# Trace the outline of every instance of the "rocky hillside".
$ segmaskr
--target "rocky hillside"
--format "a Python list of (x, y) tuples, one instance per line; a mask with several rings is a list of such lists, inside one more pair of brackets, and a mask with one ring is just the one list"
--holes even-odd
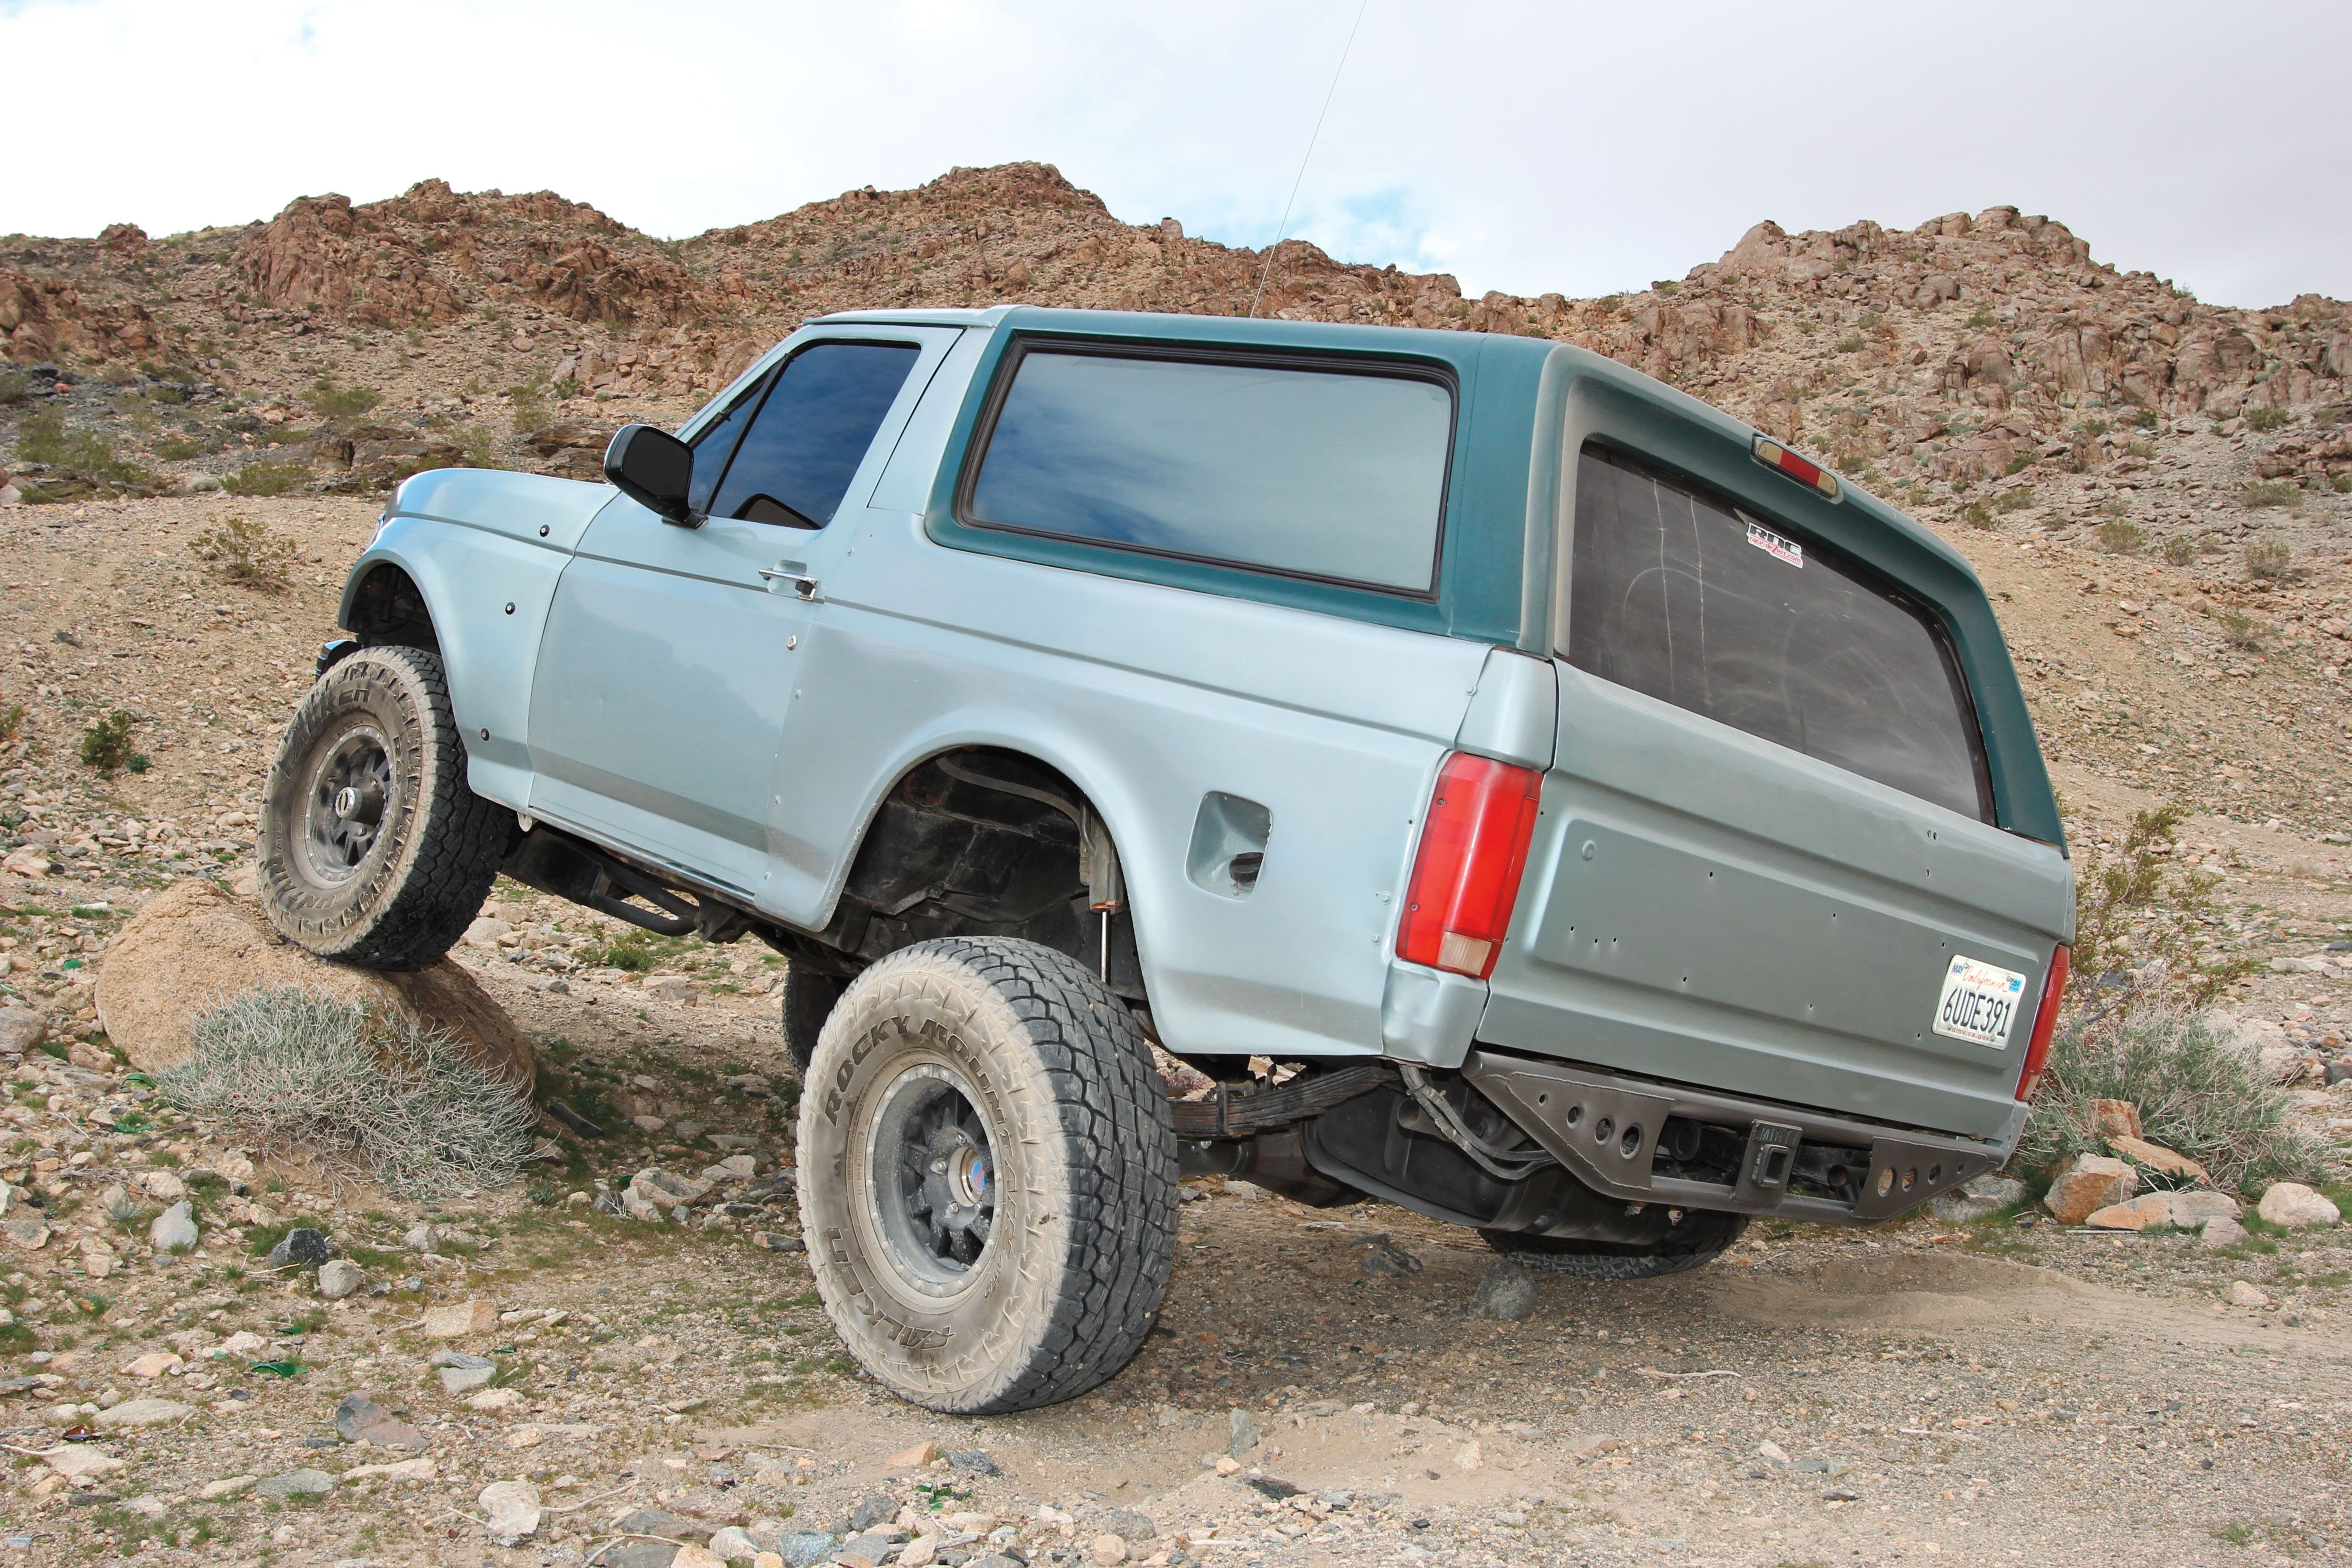
[(378, 204), (303, 196), (267, 223), (153, 238), (122, 224), (90, 240), (0, 238), (0, 417), (10, 427), (0, 498), (54, 502), (225, 489), (233, 495), (373, 494), (417, 468), (470, 461), (591, 476), (610, 429), (629, 417), (675, 423), (803, 318), (847, 307), (1026, 302), (1244, 314), (1264, 272), (1261, 314), (1529, 334), (1578, 342), (1667, 380), (1812, 451), (1959, 542), (2001, 590), (2053, 752), (2107, 778), (2314, 837), (2352, 832), (2352, 794), (2336, 785), (2347, 739), (2336, 717), (2352, 616), (2342, 581), (2352, 478), (2352, 310), (2315, 295), (2267, 310), (2210, 308), (2145, 272), (2116, 271), (2061, 223), (2001, 206), (1892, 232), (1873, 222), (1796, 236), (1760, 222), (1719, 258), (1633, 296), (1465, 299), (1452, 277), (1344, 264), (1297, 240), (1267, 257), (1186, 236), (1176, 219), (1130, 226), (1045, 163), (957, 171), (911, 192), (855, 191), (761, 222), (663, 243), (553, 194), (458, 193), (434, 180)]

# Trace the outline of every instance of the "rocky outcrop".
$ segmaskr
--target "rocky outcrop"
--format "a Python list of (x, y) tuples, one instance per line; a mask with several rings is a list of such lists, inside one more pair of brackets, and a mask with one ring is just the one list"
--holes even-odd
[(178, 882), (149, 901), (110, 943), (95, 988), (95, 1009), (109, 1037), (142, 1071), (157, 1072), (187, 1058), (193, 1017), (208, 1006), (245, 992), (291, 986), (347, 1002), (394, 1010), (449, 1033), (477, 1067), (523, 1086), (533, 1082), (534, 1048), (496, 1001), (460, 966), (446, 959), (415, 973), (381, 973), (331, 963), (287, 942), (270, 928), (256, 905), (234, 897), (208, 880)]
[(91, 300), (73, 282), (0, 267), (0, 343), (5, 343), (6, 357), (20, 363), (37, 363), (67, 355), (100, 362), (152, 352), (163, 343), (166, 334), (145, 307), (129, 300)]
[(257, 296), (280, 309), (317, 308), (381, 325), (444, 322), (461, 313), (463, 301), (408, 236), (367, 207), (355, 208), (347, 196), (331, 194), (295, 199), (268, 224), (248, 237), (237, 248), (235, 263)]

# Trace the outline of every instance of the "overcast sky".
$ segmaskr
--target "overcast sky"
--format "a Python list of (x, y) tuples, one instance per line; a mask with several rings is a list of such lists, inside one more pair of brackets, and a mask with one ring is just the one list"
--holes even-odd
[[(268, 216), (292, 196), (331, 190), (375, 200), (434, 174), (461, 188), (553, 189), (666, 237), (760, 218), (856, 186), (909, 187), (957, 165), (1045, 160), (1129, 222), (1177, 216), (1191, 232), (1255, 247), (1272, 237), (1360, 0), (1125, 5), (1115, 0), (0, 0), (0, 52), (16, 83), (0, 231), (81, 236), (124, 219), (158, 233)], [(1767, 216), (1793, 230), (1874, 218), (1892, 227), (2005, 202), (2066, 221), (2103, 261), (2156, 271), (2214, 303), (2268, 306), (2309, 290), (2352, 298), (2352, 115), (2343, 100), (2352, 9), (2341, 0), (2271, 4), (1580, 5), (1368, 0), (1290, 226), (1344, 259), (1452, 271), (1467, 292), (1599, 294), (1685, 273)]]

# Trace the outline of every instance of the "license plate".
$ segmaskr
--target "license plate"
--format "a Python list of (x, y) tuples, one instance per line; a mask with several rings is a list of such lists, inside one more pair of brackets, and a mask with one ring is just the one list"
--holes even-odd
[(1932, 1028), (1935, 1033), (1999, 1050), (2005, 1048), (2021, 1002), (2026, 976), (1973, 959), (1956, 955), (1945, 975)]

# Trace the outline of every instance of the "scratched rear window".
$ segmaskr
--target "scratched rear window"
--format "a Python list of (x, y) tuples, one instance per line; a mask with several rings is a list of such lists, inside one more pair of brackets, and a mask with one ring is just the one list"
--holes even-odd
[(1990, 792), (1973, 708), (1945, 636), (1920, 606), (1774, 525), (1602, 447), (1586, 447), (1580, 458), (1572, 544), (1569, 662), (1587, 672), (1983, 821), (1990, 820)]

